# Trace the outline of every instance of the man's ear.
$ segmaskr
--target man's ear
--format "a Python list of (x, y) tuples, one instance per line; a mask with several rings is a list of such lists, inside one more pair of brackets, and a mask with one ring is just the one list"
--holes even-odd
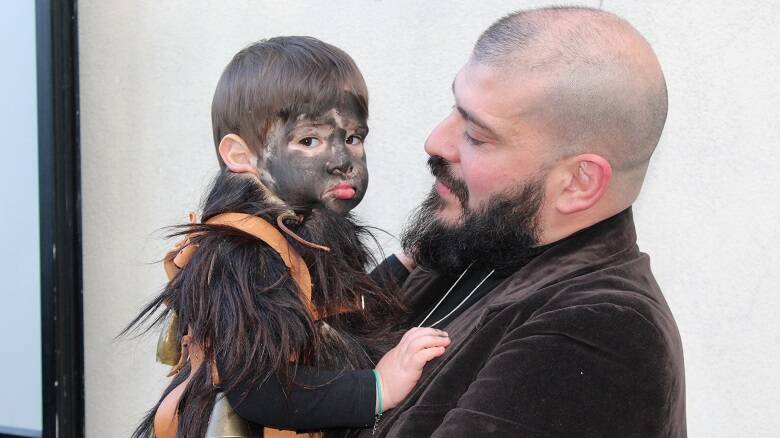
[(221, 158), (230, 171), (236, 173), (250, 173), (257, 176), (258, 172), (257, 167), (257, 156), (247, 144), (240, 136), (231, 133), (224, 136), (218, 146), (218, 151)]
[(593, 154), (582, 154), (568, 160), (565, 172), (567, 172), (564, 185), (555, 203), (555, 207), (561, 214), (570, 214), (589, 209), (597, 203), (605, 193), (612, 176), (612, 169), (610, 163), (603, 157)]

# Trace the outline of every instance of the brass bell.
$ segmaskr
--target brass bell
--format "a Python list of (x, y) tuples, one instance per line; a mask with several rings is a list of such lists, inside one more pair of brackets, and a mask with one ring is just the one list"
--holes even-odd
[(206, 438), (245, 438), (252, 437), (250, 428), (246, 421), (237, 415), (230, 405), (223, 393), (218, 393), (209, 419), (208, 428), (205, 435)]
[(165, 365), (173, 366), (178, 363), (181, 352), (180, 344), (177, 338), (177, 332), (178, 320), (176, 312), (171, 309), (166, 316), (163, 322), (163, 326), (158, 339), (156, 354), (156, 361)]

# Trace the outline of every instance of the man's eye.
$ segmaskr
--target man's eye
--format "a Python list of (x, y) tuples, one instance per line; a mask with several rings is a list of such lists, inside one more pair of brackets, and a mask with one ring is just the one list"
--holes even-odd
[(299, 144), (303, 145), (307, 147), (315, 147), (319, 145), (320, 144), (320, 140), (318, 138), (314, 137), (306, 137), (308, 138), (304, 138), (299, 141)]
[(477, 140), (468, 134), (465, 130), (463, 135), (465, 140), (470, 144), (474, 146), (478, 146), (484, 144), (485, 142)]
[(346, 144), (350, 145), (354, 145), (361, 144), (363, 141), (362, 137), (361, 137), (357, 135), (352, 135), (348, 137), (347, 137), (345, 141)]

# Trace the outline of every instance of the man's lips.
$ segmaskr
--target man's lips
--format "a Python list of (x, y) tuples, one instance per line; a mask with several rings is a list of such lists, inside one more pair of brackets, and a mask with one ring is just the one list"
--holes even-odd
[(327, 194), (331, 194), (334, 198), (342, 200), (349, 200), (354, 198), (356, 194), (355, 188), (351, 185), (347, 183), (341, 183), (327, 190)]
[(447, 197), (454, 197), (454, 193), (452, 191), (449, 186), (448, 186), (440, 180), (438, 179), (437, 178), (434, 185), (435, 189), (440, 196)]

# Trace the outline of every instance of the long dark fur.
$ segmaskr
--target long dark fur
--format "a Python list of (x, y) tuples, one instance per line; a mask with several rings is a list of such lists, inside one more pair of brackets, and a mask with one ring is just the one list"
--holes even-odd
[[(199, 224), (179, 226), (176, 235), (192, 232), (201, 232), (193, 239), (198, 249), (190, 261), (128, 325), (123, 334), (138, 329), (145, 331), (155, 326), (173, 309), (179, 314), (178, 336), (185, 335), (188, 326), (192, 327), (193, 342), (203, 346), (207, 358), (216, 356), (219, 360), (222, 388), (215, 388), (211, 383), (210, 361), (205, 361), (189, 385), (180, 402), (178, 436), (196, 438), (204, 437), (215, 394), (239, 387), (258, 386), (274, 373), (291, 385), (297, 364), (313, 365), (331, 369), (371, 368), (379, 356), (391, 348), (398, 339), (393, 327), (402, 311), (394, 291), (380, 288), (365, 271), (375, 262), (364, 241), (374, 236), (350, 217), (339, 216), (323, 208), (304, 208), (295, 210), (304, 215), (304, 221), (294, 229), (298, 235), (309, 241), (330, 246), (330, 253), (307, 247), (290, 238), (288, 242), (300, 253), (309, 268), (313, 282), (312, 299), (319, 311), (361, 303), (361, 295), (365, 298), (366, 310), (331, 316), (322, 321), (312, 321), (285, 266), (276, 252), (254, 237), (230, 227)], [(261, 217), (273, 224), (281, 209), (266, 202), (262, 189), (253, 179), (223, 170), (215, 181), (204, 203), (202, 222), (223, 212), (243, 212)], [(133, 437), (146, 437), (152, 428), (154, 415), (162, 399), (191, 373), (188, 365), (172, 381), (158, 402), (134, 432)]]

